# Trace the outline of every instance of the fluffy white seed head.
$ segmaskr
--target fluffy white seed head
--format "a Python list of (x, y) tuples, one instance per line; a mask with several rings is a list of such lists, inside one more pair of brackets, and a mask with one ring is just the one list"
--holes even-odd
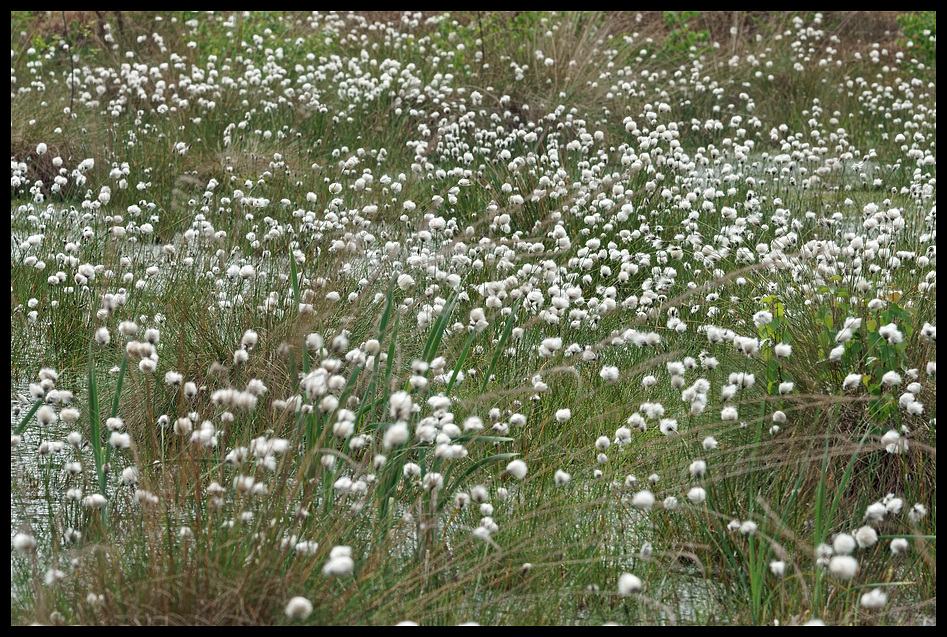
[(655, 501), (654, 495), (649, 490), (644, 490), (635, 494), (632, 500), (632, 505), (645, 510), (649, 510), (653, 505)]
[(34, 550), (37, 544), (35, 537), (31, 534), (21, 532), (14, 535), (12, 542), (15, 549), (21, 552), (30, 552)]
[(875, 588), (866, 593), (863, 594), (860, 599), (860, 605), (864, 608), (871, 610), (882, 608), (887, 604), (887, 595), (882, 588)]
[(520, 480), (524, 479), (527, 474), (528, 468), (524, 461), (517, 459), (510, 462), (506, 467), (506, 471), (515, 478)]
[(874, 545), (878, 540), (877, 532), (871, 527), (866, 525), (859, 528), (855, 533), (855, 540), (860, 548), (868, 548)]
[(829, 563), (829, 570), (836, 578), (848, 580), (854, 577), (858, 570), (858, 564), (857, 560), (849, 555), (837, 555), (832, 557)]
[(619, 578), (618, 583), (618, 587), (619, 593), (623, 596), (629, 596), (639, 592), (643, 589), (643, 582), (636, 576), (629, 573), (622, 573)]
[(851, 534), (841, 533), (834, 538), (832, 547), (835, 553), (841, 555), (847, 555), (853, 552), (856, 547), (856, 540)]
[(893, 554), (897, 555), (901, 555), (907, 553), (909, 546), (909, 541), (905, 538), (893, 538), (890, 543), (890, 549)]
[(386, 430), (383, 439), (383, 447), (389, 451), (392, 447), (403, 445), (408, 440), (410, 436), (406, 422), (397, 422)]
[(292, 619), (305, 619), (312, 613), (313, 607), (312, 603), (307, 599), (300, 596), (290, 599), (285, 608), (285, 612), (288, 617)]

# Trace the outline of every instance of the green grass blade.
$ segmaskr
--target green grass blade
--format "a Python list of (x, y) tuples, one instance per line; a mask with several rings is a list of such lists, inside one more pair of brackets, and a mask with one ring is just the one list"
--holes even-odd
[(505, 460), (511, 460), (521, 454), (514, 452), (507, 453), (495, 454), (473, 463), (468, 467), (450, 483), (449, 487), (445, 491), (446, 494), (452, 494), (459, 486), (463, 484), (466, 478), (482, 467), (492, 463), (502, 462)]
[(38, 399), (33, 405), (29, 411), (20, 422), (14, 431), (15, 435), (21, 435), (28, 425), (30, 421), (38, 410), (44, 403), (43, 399)]
[(441, 342), (447, 322), (458, 300), (458, 295), (454, 294), (435, 322), (431, 332), (426, 342), (422, 359), (430, 363), (435, 357)]
[(515, 323), (515, 319), (522, 304), (524, 297), (521, 297), (516, 303), (509, 316), (494, 353), (486, 373), (484, 375), (481, 385), (480, 392), (484, 392), (491, 376), (495, 369), (501, 354), (512, 332)]
[[(93, 355), (94, 342), (90, 343), (88, 363), (89, 418), (90, 424), (90, 441), (92, 446), (96, 472), (99, 488), (102, 495), (107, 497), (107, 479), (104, 469), (104, 456), (103, 452), (99, 402)], [(103, 507), (103, 521), (105, 518), (105, 507)]]
[(473, 331), (468, 338), (462, 351), (455, 365), (445, 390), (445, 395), (449, 396), (459, 374), (461, 369), (478, 334), (476, 331)]

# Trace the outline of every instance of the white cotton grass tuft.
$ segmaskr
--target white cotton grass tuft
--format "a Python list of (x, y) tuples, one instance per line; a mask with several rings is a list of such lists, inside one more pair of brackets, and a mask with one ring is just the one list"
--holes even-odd
[(647, 430), (647, 425), (645, 419), (640, 413), (636, 412), (626, 419), (626, 423), (639, 432), (643, 432)]
[(832, 557), (829, 563), (829, 570), (836, 578), (847, 580), (852, 579), (856, 574), (859, 568), (857, 560), (849, 555), (837, 555)]
[(892, 370), (887, 372), (883, 375), (881, 380), (881, 384), (886, 387), (892, 387), (898, 385), (902, 382), (902, 376), (895, 371)]
[(773, 319), (773, 314), (767, 310), (763, 310), (758, 312), (753, 316), (753, 320), (757, 327), (770, 324)]
[(109, 344), (111, 339), (108, 329), (105, 327), (101, 327), (96, 330), (95, 335), (95, 340), (98, 345), (103, 347)]
[(188, 436), (192, 433), (193, 423), (188, 417), (183, 417), (175, 420), (173, 427), (173, 430), (176, 435)]
[(37, 544), (35, 537), (32, 534), (23, 532), (19, 532), (14, 535), (12, 542), (13, 547), (17, 550), (24, 553), (32, 552), (36, 548)]
[(58, 419), (57, 414), (47, 406), (43, 405), (36, 413), (36, 420), (45, 426), (55, 423)]
[(659, 422), (659, 429), (661, 433), (667, 436), (671, 435), (677, 432), (678, 428), (678, 422), (676, 419), (666, 418), (662, 418)]
[(637, 493), (633, 496), (632, 503), (633, 506), (646, 510), (650, 510), (654, 504), (655, 498), (651, 491), (644, 490)]
[(740, 387), (745, 381), (745, 375), (735, 373), (730, 375), (729, 382), (721, 388), (721, 401), (727, 401), (733, 398)]
[(860, 548), (868, 548), (874, 545), (878, 540), (877, 532), (871, 527), (866, 525), (861, 527), (855, 532), (854, 536), (857, 543)]
[(905, 408), (908, 414), (914, 416), (919, 416), (923, 413), (924, 409), (923, 404), (916, 401), (912, 402)]
[(816, 564), (820, 567), (825, 568), (829, 565), (829, 561), (833, 555), (834, 551), (832, 547), (825, 543), (820, 543), (815, 549)]
[(853, 552), (858, 544), (852, 535), (845, 533), (841, 533), (836, 535), (833, 541), (832, 547), (835, 553), (841, 555), (847, 555)]
[(880, 523), (888, 513), (887, 507), (881, 502), (874, 502), (867, 507), (863, 517), (866, 522), (871, 523)]
[(256, 331), (248, 329), (244, 333), (241, 339), (241, 347), (246, 350), (251, 350), (257, 344), (258, 340), (258, 334)]
[(904, 337), (902, 333), (894, 323), (881, 326), (878, 330), (878, 334), (883, 338), (891, 345), (896, 345), (902, 342)]
[(777, 358), (787, 358), (791, 355), (792, 349), (790, 345), (785, 343), (780, 343), (773, 346), (773, 351)]
[(109, 439), (109, 444), (116, 449), (130, 448), (131, 444), (131, 438), (129, 434), (125, 433), (116, 432), (111, 432)]
[(613, 384), (618, 381), (619, 375), (619, 371), (617, 367), (613, 366), (603, 366), (600, 372), (601, 378), (608, 384)]
[(665, 410), (662, 404), (658, 403), (645, 402), (641, 404), (639, 410), (647, 419), (659, 419), (664, 416)]
[(753, 535), (757, 530), (758, 526), (753, 520), (748, 520), (741, 523), (738, 530), (741, 534), (746, 535)]
[(351, 574), (354, 569), (354, 562), (351, 556), (352, 551), (350, 546), (336, 546), (330, 550), (329, 559), (323, 567), (322, 571), (325, 576), (346, 576)]
[(106, 497), (98, 493), (94, 493), (84, 497), (82, 503), (86, 508), (97, 509), (101, 509), (107, 502)]
[(629, 596), (640, 592), (643, 588), (643, 584), (640, 578), (630, 573), (622, 573), (619, 578), (618, 583), (618, 589), (621, 596)]
[(66, 574), (61, 570), (54, 568), (50, 568), (46, 573), (44, 577), (44, 584), (47, 586), (52, 586), (57, 585), (64, 581)]
[(700, 505), (705, 501), (706, 497), (706, 492), (704, 488), (700, 487), (693, 487), (688, 491), (687, 496), (688, 500), (694, 505)]
[(887, 604), (887, 594), (880, 588), (875, 588), (863, 594), (860, 599), (860, 605), (864, 608), (871, 610), (882, 608)]
[(881, 438), (881, 442), (888, 454), (898, 454), (906, 452), (909, 448), (909, 444), (907, 440), (902, 438), (898, 432), (892, 429), (887, 431)]
[(383, 445), (384, 449), (389, 450), (394, 447), (402, 445), (408, 441), (410, 435), (406, 422), (400, 421), (394, 424), (387, 429), (383, 437)]
[(391, 395), (389, 399), (389, 410), (391, 417), (399, 421), (407, 421), (414, 409), (414, 405), (410, 395), (404, 391), (400, 391)]
[(555, 472), (554, 478), (555, 484), (559, 485), (563, 485), (568, 483), (571, 479), (570, 474), (560, 469)]
[(626, 445), (630, 444), (631, 440), (631, 430), (628, 428), (623, 426), (616, 429), (614, 442), (620, 449)]
[(893, 493), (888, 493), (882, 501), (885, 506), (888, 513), (892, 515), (896, 515), (900, 513), (903, 507), (903, 499), (895, 497)]
[(908, 516), (911, 521), (916, 524), (922, 519), (926, 517), (928, 512), (926, 507), (921, 503), (916, 503), (908, 513)]
[(484, 426), (482, 419), (475, 415), (467, 416), (462, 425), (464, 433), (483, 430)]
[(313, 612), (313, 605), (306, 597), (296, 596), (289, 600), (285, 608), (285, 614), (292, 619), (306, 619)]
[(908, 539), (904, 538), (893, 538), (889, 545), (891, 553), (895, 555), (902, 555), (907, 553), (909, 549), (909, 543)]
[(510, 462), (506, 467), (506, 471), (515, 478), (519, 480), (524, 479), (528, 471), (528, 467), (524, 461), (517, 459)]
[(129, 466), (122, 471), (121, 478), (121, 483), (126, 486), (133, 486), (138, 482), (139, 474), (137, 467), (133, 466)]
[(843, 381), (842, 385), (843, 389), (854, 389), (858, 387), (862, 380), (862, 374), (857, 373), (853, 373), (847, 375)]

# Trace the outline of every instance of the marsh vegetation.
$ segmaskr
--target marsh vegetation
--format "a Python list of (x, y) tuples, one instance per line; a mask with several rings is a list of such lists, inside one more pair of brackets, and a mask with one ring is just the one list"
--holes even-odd
[(934, 14), (902, 14), (881, 29), (871, 16), (846, 13), (469, 13), (11, 13), (11, 622), (15, 624), (603, 624), (910, 624), (936, 620), (936, 37)]

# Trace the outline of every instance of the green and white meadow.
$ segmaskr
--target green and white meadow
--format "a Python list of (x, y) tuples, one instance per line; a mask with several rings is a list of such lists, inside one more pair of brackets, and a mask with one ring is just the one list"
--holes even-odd
[(11, 12), (11, 624), (569, 624), (936, 624), (936, 18), (934, 12), (891, 15), (886, 30), (851, 13), (402, 13)]

